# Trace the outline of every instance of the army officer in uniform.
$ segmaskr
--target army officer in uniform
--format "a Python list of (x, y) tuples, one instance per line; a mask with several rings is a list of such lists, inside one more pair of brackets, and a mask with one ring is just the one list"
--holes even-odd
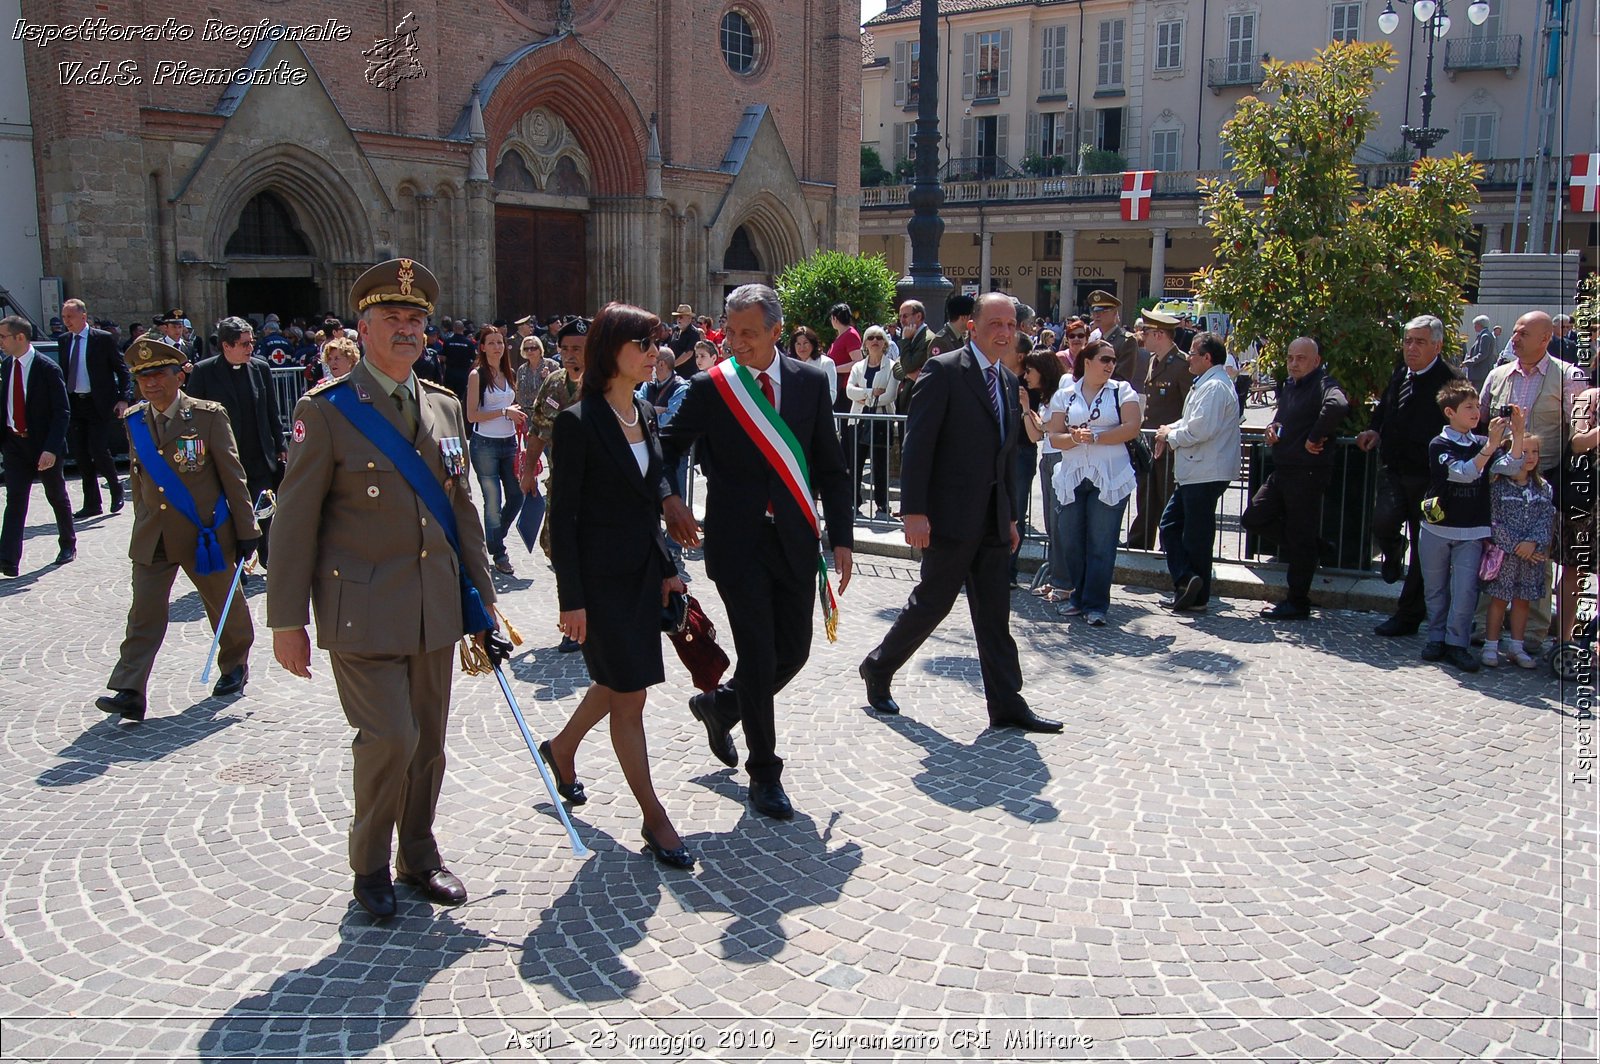
[[(328, 651), (341, 706), (354, 729), (354, 816), (348, 841), (356, 901), (380, 921), (397, 911), (390, 866), (392, 841), (398, 831), (397, 879), (439, 904), (459, 904), (467, 898), (463, 884), (444, 864), (432, 828), (443, 777), (454, 646), (465, 630), (458, 564), (487, 606), (495, 600), (483, 530), (470, 495), (466, 423), (460, 402), (448, 388), (418, 379), (412, 369), (425, 346), (425, 327), (439, 290), (432, 272), (414, 260), (396, 259), (374, 266), (357, 280), (350, 295), (365, 356), (348, 375), (312, 388), (295, 406), (287, 466), (271, 532), (273, 563), (266, 604), (276, 660), (296, 676), (310, 677), (309, 600), (315, 609), (319, 646)], [(382, 446), (384, 439), (419, 453), (447, 500), (459, 533), (459, 562), (443, 527)], [(352, 418), (375, 414), (390, 428), (369, 436)], [(355, 410), (347, 416), (335, 402), (349, 402)]]
[[(215, 631), (237, 561), (254, 554), (260, 534), (228, 416), (220, 404), (192, 398), (182, 392), (178, 373), (185, 356), (175, 347), (141, 336), (125, 354), (143, 401), (124, 412), (130, 442), (130, 489), (135, 513), (129, 553), (133, 563), (132, 600), (118, 662), (107, 684), (114, 694), (96, 699), (97, 708), (134, 722), (145, 719), (147, 679), (167, 629), (170, 593), (180, 566), (196, 586)], [(218, 663), (223, 671), (212, 694), (225, 697), (242, 691), (248, 678), (247, 657), (253, 641), (253, 627), (246, 602), (238, 595), (222, 622)]]

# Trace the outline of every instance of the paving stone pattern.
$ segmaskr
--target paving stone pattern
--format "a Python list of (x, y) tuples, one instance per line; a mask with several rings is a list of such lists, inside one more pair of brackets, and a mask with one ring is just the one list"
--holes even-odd
[[(345, 859), (351, 740), (322, 654), (308, 683), (273, 664), (259, 580), (248, 597), (259, 635), (245, 697), (219, 702), (196, 678), (211, 633), (182, 577), (143, 726), (117, 726), (92, 707), (116, 656), (128, 600), (127, 514), (86, 523), (76, 564), (54, 571), (47, 506), (36, 496), (23, 576), (0, 586), (0, 730), (7, 770), (0, 779), (0, 1056), (7, 1060), (488, 1059), (1267, 1060), (1593, 1060), (1596, 1052), (1595, 790), (1563, 784), (1573, 700), (1548, 673), (1503, 669), (1468, 678), (1415, 660), (1419, 642), (1370, 637), (1374, 615), (1327, 611), (1310, 623), (1270, 626), (1243, 600), (1182, 620), (1160, 611), (1152, 593), (1117, 590), (1108, 628), (1059, 621), (1020, 591), (1013, 601), (1032, 705), (1067, 722), (1059, 737), (985, 731), (977, 663), (959, 610), (895, 682), (904, 717), (879, 720), (865, 709), (855, 665), (901, 607), (914, 576), (904, 563), (865, 558), (843, 602), (840, 643), (817, 642), (810, 664), (780, 699), (780, 738), (797, 819), (772, 823), (743, 805), (743, 777), (714, 763), (685, 707), (689, 679), (673, 658), (647, 709), (656, 786), (701, 864), (689, 875), (660, 870), (641, 849), (638, 817), (601, 727), (579, 753), (591, 800), (574, 817), (594, 856), (575, 860), (494, 681), (458, 677), (438, 836), (474, 900), (438, 911), (401, 887), (401, 916), (379, 929), (352, 905)], [(554, 581), (542, 558), (518, 557), (519, 577), (501, 579), (505, 607), (527, 639), (513, 663), (516, 690), (537, 734), (554, 734), (587, 684), (581, 659), (555, 653)], [(720, 623), (721, 605), (696, 561), (692, 588)]]

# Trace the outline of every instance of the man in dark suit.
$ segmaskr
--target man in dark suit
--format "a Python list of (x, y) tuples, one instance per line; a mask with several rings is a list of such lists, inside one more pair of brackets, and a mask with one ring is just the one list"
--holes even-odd
[(1059, 733), (1062, 723), (1036, 716), (1020, 694), (1022, 678), (1017, 648), (1009, 630), (1009, 558), (1020, 541), (1011, 501), (1016, 489), (1015, 449), (1022, 434), (1017, 378), (1001, 363), (1015, 343), (1017, 324), (1014, 300), (1003, 292), (979, 296), (967, 345), (925, 362), (906, 424), (902, 465), (901, 499), (906, 542), (923, 551), (920, 581), (898, 619), (860, 666), (871, 708), (886, 715), (900, 712), (889, 688), (893, 677), (948, 614), (961, 587), (966, 586), (991, 726)]
[[(197, 363), (183, 389), (193, 398), (218, 402), (226, 409), (242, 464), (245, 469), (250, 499), (257, 499), (263, 490), (276, 488), (286, 458), (287, 440), (280, 414), (270, 364), (263, 358), (254, 355), (253, 327), (246, 319), (231, 316), (218, 322), (216, 335), (223, 353)], [(260, 556), (263, 563), (268, 562), (267, 541), (271, 519), (262, 519)]]
[[(1429, 314), (1407, 323), (1402, 342), (1403, 363), (1395, 371), (1373, 411), (1367, 429), (1356, 437), (1357, 446), (1366, 452), (1377, 446), (1382, 467), (1373, 517), (1374, 537), (1383, 556), (1381, 575), (1390, 584), (1405, 579), (1395, 613), (1375, 628), (1376, 634), (1388, 637), (1415, 634), (1426, 615), (1421, 567), (1417, 552), (1421, 502), (1429, 486), (1428, 457), (1429, 441), (1440, 432), (1446, 420), (1435, 399), (1445, 383), (1460, 376), (1441, 355), (1444, 341), (1444, 322)], [(1411, 545), (1410, 564), (1407, 568), (1407, 531)], [(1492, 337), (1486, 322), (1478, 335)]]
[(90, 327), (84, 301), (70, 298), (62, 306), (62, 318), (65, 325), (59, 349), (70, 405), (68, 445), (83, 482), (83, 505), (74, 515), (81, 519), (103, 513), (99, 481), (103, 477), (107, 481), (111, 513), (117, 513), (124, 507), (124, 494), (110, 449), (112, 434), (129, 401), (131, 377), (111, 333)]
[[(683, 547), (699, 544), (698, 526), (671, 482), (679, 459), (698, 440), (700, 464), (707, 474), (705, 566), (724, 603), (739, 660), (731, 681), (690, 700), (691, 712), (705, 725), (713, 755), (732, 768), (738, 760), (729, 731), (742, 722), (749, 749), (750, 803), (760, 814), (785, 820), (794, 814), (781, 782), (782, 760), (775, 752), (774, 696), (800, 671), (809, 656), (818, 574), (818, 526), (738, 420), (711, 373), (694, 376), (675, 416), (661, 431), (666, 476), (661, 487), (669, 532)], [(811, 475), (804, 505), (810, 506), (810, 490), (820, 494), (841, 594), (849, 582), (852, 565), (852, 483), (834, 427), (827, 378), (832, 366), (807, 364), (778, 353), (783, 314), (775, 291), (758, 283), (737, 288), (726, 299), (726, 336), (739, 366), (749, 371), (796, 441)]]
[(0, 368), (0, 393), (4, 403), (3, 454), (7, 498), (0, 530), (0, 575), (16, 577), (19, 570), (28, 502), (33, 482), (40, 481), (57, 520), (59, 552), (54, 564), (61, 565), (75, 560), (75, 530), (60, 460), (65, 450), (69, 418), (65, 381), (57, 365), (34, 350), (31, 343), (32, 327), (21, 315), (0, 318), (0, 349), (6, 356)]

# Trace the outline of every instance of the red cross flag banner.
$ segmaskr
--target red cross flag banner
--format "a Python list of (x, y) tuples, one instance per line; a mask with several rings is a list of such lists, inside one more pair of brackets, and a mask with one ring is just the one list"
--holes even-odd
[(1600, 195), (1600, 152), (1573, 155), (1569, 190), (1571, 211), (1581, 213), (1595, 213)]
[(1137, 221), (1149, 219), (1155, 171), (1132, 171), (1122, 173), (1122, 185), (1120, 211), (1123, 221)]

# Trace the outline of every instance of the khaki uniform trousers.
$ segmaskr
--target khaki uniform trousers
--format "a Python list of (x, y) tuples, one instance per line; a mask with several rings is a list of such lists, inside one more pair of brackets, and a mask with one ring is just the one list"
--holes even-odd
[[(176, 563), (167, 559), (163, 545), (157, 546), (152, 563), (132, 563), (132, 599), (118, 663), (107, 684), (112, 689), (145, 693), (150, 673), (168, 626), (171, 590), (180, 567), (199, 592), (214, 633), (232, 581), (234, 570), (231, 566), (204, 576), (196, 573), (192, 556)], [(242, 593), (236, 595), (223, 627), (218, 652), (218, 667), (223, 674), (247, 663), (255, 632), (248, 606)]]
[(398, 828), (397, 874), (422, 873), (442, 866), (432, 828), (446, 764), (444, 749), (455, 647), (449, 644), (439, 650), (411, 655), (371, 655), (330, 651), (330, 661), (340, 701), (350, 725), (358, 731), (352, 745), (354, 757), (354, 813), (349, 840), (349, 861), (354, 874), (365, 875), (389, 868), (392, 841)]

